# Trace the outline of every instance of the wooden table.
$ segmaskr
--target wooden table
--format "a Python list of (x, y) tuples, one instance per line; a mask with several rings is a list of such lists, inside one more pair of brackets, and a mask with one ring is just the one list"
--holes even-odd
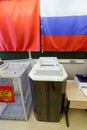
[(67, 127), (69, 127), (69, 123), (68, 114), (69, 108), (85, 109), (87, 109), (87, 98), (83, 93), (82, 91), (77, 88), (74, 82), (74, 80), (69, 80), (67, 81), (66, 90), (66, 97), (67, 101), (65, 107), (64, 111), (65, 109), (65, 113), (66, 119)]

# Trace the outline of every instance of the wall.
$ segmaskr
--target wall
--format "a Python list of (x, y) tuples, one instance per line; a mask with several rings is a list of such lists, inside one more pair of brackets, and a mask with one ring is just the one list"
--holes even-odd
[(74, 79), (75, 74), (87, 74), (87, 60), (83, 60), (85, 61), (82, 63), (61, 63), (65, 66), (64, 67), (66, 70), (68, 74), (68, 79)]
[(0, 58), (3, 60), (7, 60), (20, 59), (25, 59), (29, 58), (29, 53), (27, 52), (0, 52)]

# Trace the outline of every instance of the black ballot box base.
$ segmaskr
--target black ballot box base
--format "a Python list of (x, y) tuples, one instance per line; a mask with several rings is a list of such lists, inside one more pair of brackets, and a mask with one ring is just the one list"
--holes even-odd
[(65, 94), (66, 85), (66, 81), (62, 82), (45, 81), (32, 81), (31, 90), (32, 94), (32, 98), (33, 106), (34, 114), (37, 120), (39, 121), (54, 122), (59, 122), (61, 119), (63, 115), (64, 106)]

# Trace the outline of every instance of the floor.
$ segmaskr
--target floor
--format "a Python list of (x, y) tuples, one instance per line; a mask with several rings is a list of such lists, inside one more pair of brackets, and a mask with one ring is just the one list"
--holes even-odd
[(66, 127), (65, 117), (63, 114), (62, 120), (61, 118), (60, 122), (57, 123), (53, 122), (43, 122), (37, 121), (33, 113), (33, 110), (31, 110), (30, 115), (28, 121), (19, 121), (13, 120), (15, 121), (11, 120), (0, 120), (0, 130), (87, 130), (87, 111), (78, 109), (70, 109), (69, 111), (69, 115), (70, 127)]

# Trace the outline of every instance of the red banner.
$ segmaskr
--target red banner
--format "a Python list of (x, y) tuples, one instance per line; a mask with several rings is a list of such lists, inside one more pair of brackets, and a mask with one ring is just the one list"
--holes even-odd
[(39, 0), (0, 0), (0, 51), (39, 51), (40, 47), (40, 39), (39, 32), (40, 34), (39, 19)]
[(10, 103), (14, 103), (15, 101), (14, 94), (13, 93), (12, 86), (0, 86), (0, 102)]

